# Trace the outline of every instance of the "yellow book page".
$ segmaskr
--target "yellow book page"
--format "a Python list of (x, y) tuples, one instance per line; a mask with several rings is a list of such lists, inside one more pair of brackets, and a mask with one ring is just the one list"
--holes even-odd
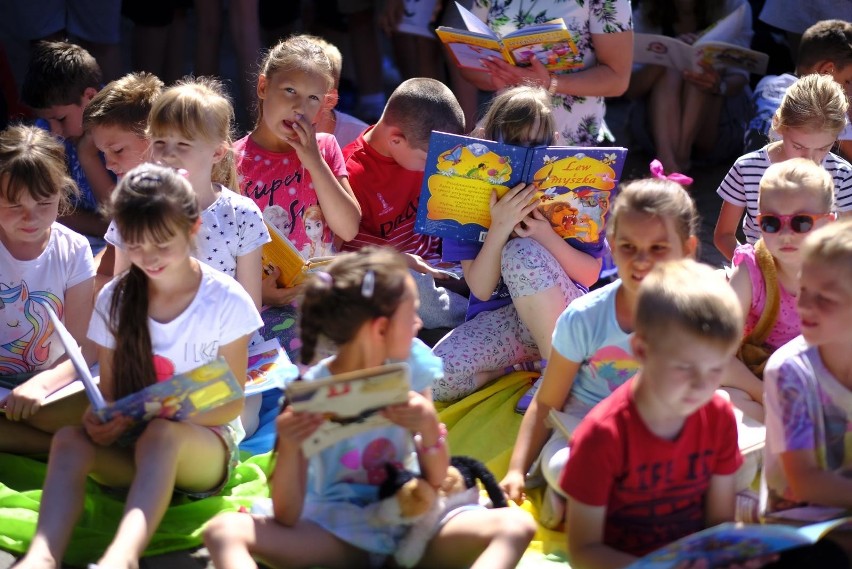
[(464, 68), (484, 70), (481, 60), (492, 57), (512, 62), (505, 57), (501, 43), (497, 40), (455, 31), (449, 28), (439, 28), (435, 30), (439, 38), (443, 42), (458, 66)]
[(282, 271), (277, 281), (280, 286), (292, 287), (304, 280), (307, 263), (300, 253), (291, 242), (274, 227), (270, 224), (265, 222), (272, 240), (262, 246), (262, 266), (274, 265)]
[(515, 65), (527, 65), (530, 57), (535, 56), (551, 71), (560, 71), (580, 67), (584, 64), (576, 46), (567, 30), (556, 30), (524, 36), (515, 36), (502, 39), (506, 52), (506, 58)]

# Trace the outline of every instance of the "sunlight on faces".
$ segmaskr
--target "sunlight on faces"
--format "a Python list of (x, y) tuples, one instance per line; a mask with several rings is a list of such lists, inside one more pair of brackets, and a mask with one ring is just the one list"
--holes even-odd
[(47, 121), (49, 125), (51, 133), (62, 138), (73, 138), (81, 136), (84, 131), (82, 124), (83, 120), (82, 118), (84, 106), (80, 104), (72, 104), (68, 105), (55, 105), (46, 109), (36, 109), (35, 112), (38, 117)]
[(674, 220), (634, 211), (625, 211), (619, 218), (611, 244), (613, 259), (617, 267), (619, 277), (622, 281), (622, 286), (632, 291), (636, 291), (644, 278), (659, 262), (680, 259), (692, 254), (696, 246), (696, 240), (693, 235), (684, 243), (676, 230)]
[(192, 237), (198, 230), (197, 224), (190, 235), (183, 234), (176, 230), (169, 239), (158, 238), (148, 235), (137, 241), (125, 243), (125, 252), (130, 262), (140, 268), (149, 278), (157, 279), (170, 274), (188, 260), (191, 253), (193, 241)]
[(17, 202), (12, 202), (7, 199), (8, 191), (8, 177), (4, 175), (0, 182), (0, 236), (7, 247), (11, 244), (36, 244), (48, 240), (51, 224), (57, 220), (60, 201), (59, 194), (45, 198), (37, 199), (32, 197), (29, 191), (25, 190), (19, 193)]
[(852, 282), (852, 268), (833, 266), (833, 263), (806, 260), (803, 264), (799, 280), (800, 286), (797, 307), (801, 322), (801, 331), (805, 339), (811, 344), (820, 345), (828, 343), (837, 343), (845, 345), (852, 343)]
[[(825, 200), (816, 192), (804, 190), (796, 191), (779, 190), (774, 192), (770, 190), (762, 193), (759, 201), (760, 213), (781, 216), (788, 216), (801, 213), (814, 214), (824, 214), (830, 212), (830, 208), (826, 208)], [(797, 233), (791, 228), (790, 223), (783, 223), (780, 231), (773, 233), (761, 232), (766, 247), (774, 258), (795, 260), (798, 256), (802, 241), (809, 233)], [(823, 217), (815, 219), (813, 230), (830, 222), (830, 218)]]
[(257, 93), (261, 108), (261, 120), (254, 134), (262, 146), (273, 149), (289, 150), (287, 141), (297, 136), (291, 124), (303, 116), (310, 124), (315, 124), (319, 113), (323, 109), (328, 91), (328, 79), (318, 71), (314, 72), (304, 69), (293, 69), (287, 71), (279, 70), (269, 76), (259, 75)]
[(93, 141), (98, 150), (104, 154), (106, 167), (120, 179), (129, 170), (149, 160), (150, 156), (150, 144), (147, 138), (139, 136), (127, 129), (118, 125), (95, 125), (90, 130)]
[(839, 133), (831, 133), (821, 130), (813, 130), (805, 128), (780, 127), (777, 133), (784, 138), (779, 148), (782, 160), (787, 160), (798, 157), (808, 159), (818, 164), (822, 162), (834, 144)]
[(152, 133), (151, 141), (151, 158), (153, 162), (177, 169), (183, 169), (188, 172), (189, 178), (195, 188), (195, 180), (205, 177), (209, 178), (214, 164), (221, 160), (225, 156), (227, 149), (223, 141), (211, 141), (200, 137), (193, 139), (187, 138), (177, 130)]

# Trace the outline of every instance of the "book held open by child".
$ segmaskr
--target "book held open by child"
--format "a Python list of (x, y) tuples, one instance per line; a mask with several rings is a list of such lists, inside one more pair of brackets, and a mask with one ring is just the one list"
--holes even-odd
[(581, 67), (583, 62), (573, 39), (561, 18), (525, 27), (503, 35), (499, 36), (476, 16), (462, 6), (455, 3), (467, 28), (463, 30), (442, 26), (436, 29), (436, 34), (446, 46), (458, 66), (482, 71), (486, 70), (481, 60), (491, 57), (504, 60), (513, 65), (528, 66), (530, 57), (535, 56), (551, 71), (559, 71)]
[(296, 411), (303, 412), (322, 413), (326, 419), (314, 434), (303, 442), (303, 454), (308, 457), (339, 441), (368, 430), (391, 424), (379, 412), (387, 406), (406, 402), (410, 388), (410, 369), (406, 363), (394, 363), (310, 381), (295, 381), (285, 386), (285, 401)]
[(559, 235), (581, 249), (599, 244), (612, 199), (625, 162), (627, 150), (619, 147), (597, 148), (555, 146), (541, 147), (525, 147), (441, 132), (432, 132), (415, 226), (416, 232), (465, 241), (484, 241), (490, 224), (490, 196), (495, 191), (498, 197), (520, 182), (535, 183), (539, 191), (534, 198), (540, 201), (539, 209)]
[(265, 268), (270, 265), (280, 268), (280, 275), (276, 282), (281, 286), (292, 287), (302, 283), (310, 273), (329, 263), (334, 257), (320, 257), (305, 259), (295, 245), (273, 225), (265, 221), (266, 226), (272, 240), (262, 246), (262, 264)]

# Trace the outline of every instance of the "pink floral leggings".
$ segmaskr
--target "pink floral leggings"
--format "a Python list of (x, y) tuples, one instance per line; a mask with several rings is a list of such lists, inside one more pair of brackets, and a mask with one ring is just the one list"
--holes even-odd
[[(445, 375), (433, 387), (433, 395), (437, 401), (453, 401), (463, 398), (477, 389), (474, 379), (475, 374), (485, 371), (500, 370), (519, 363), (541, 359), (539, 350), (528, 328), (521, 320), (513, 303), (492, 311), (482, 312), (456, 328), (435, 345), (433, 352), (443, 360)], [(559, 310), (564, 310), (571, 301), (583, 294), (584, 290), (571, 280), (556, 260), (545, 248), (532, 238), (517, 238), (509, 240), (502, 251), (501, 268), (502, 277), (513, 299), (537, 294), (557, 285), (563, 294), (563, 303)]]

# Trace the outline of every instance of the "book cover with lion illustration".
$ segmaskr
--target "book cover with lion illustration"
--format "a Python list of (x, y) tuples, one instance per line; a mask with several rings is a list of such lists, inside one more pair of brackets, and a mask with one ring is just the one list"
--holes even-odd
[(570, 147), (564, 146), (524, 147), (436, 131), (432, 133), (415, 226), (416, 232), (466, 241), (484, 241), (490, 224), (490, 198), (493, 191), (499, 197), (520, 182), (533, 183), (539, 188), (534, 198), (540, 202), (539, 208), (558, 234), (580, 250), (598, 246), (603, 237), (608, 214), (626, 158), (627, 149), (621, 147), (603, 148)]

